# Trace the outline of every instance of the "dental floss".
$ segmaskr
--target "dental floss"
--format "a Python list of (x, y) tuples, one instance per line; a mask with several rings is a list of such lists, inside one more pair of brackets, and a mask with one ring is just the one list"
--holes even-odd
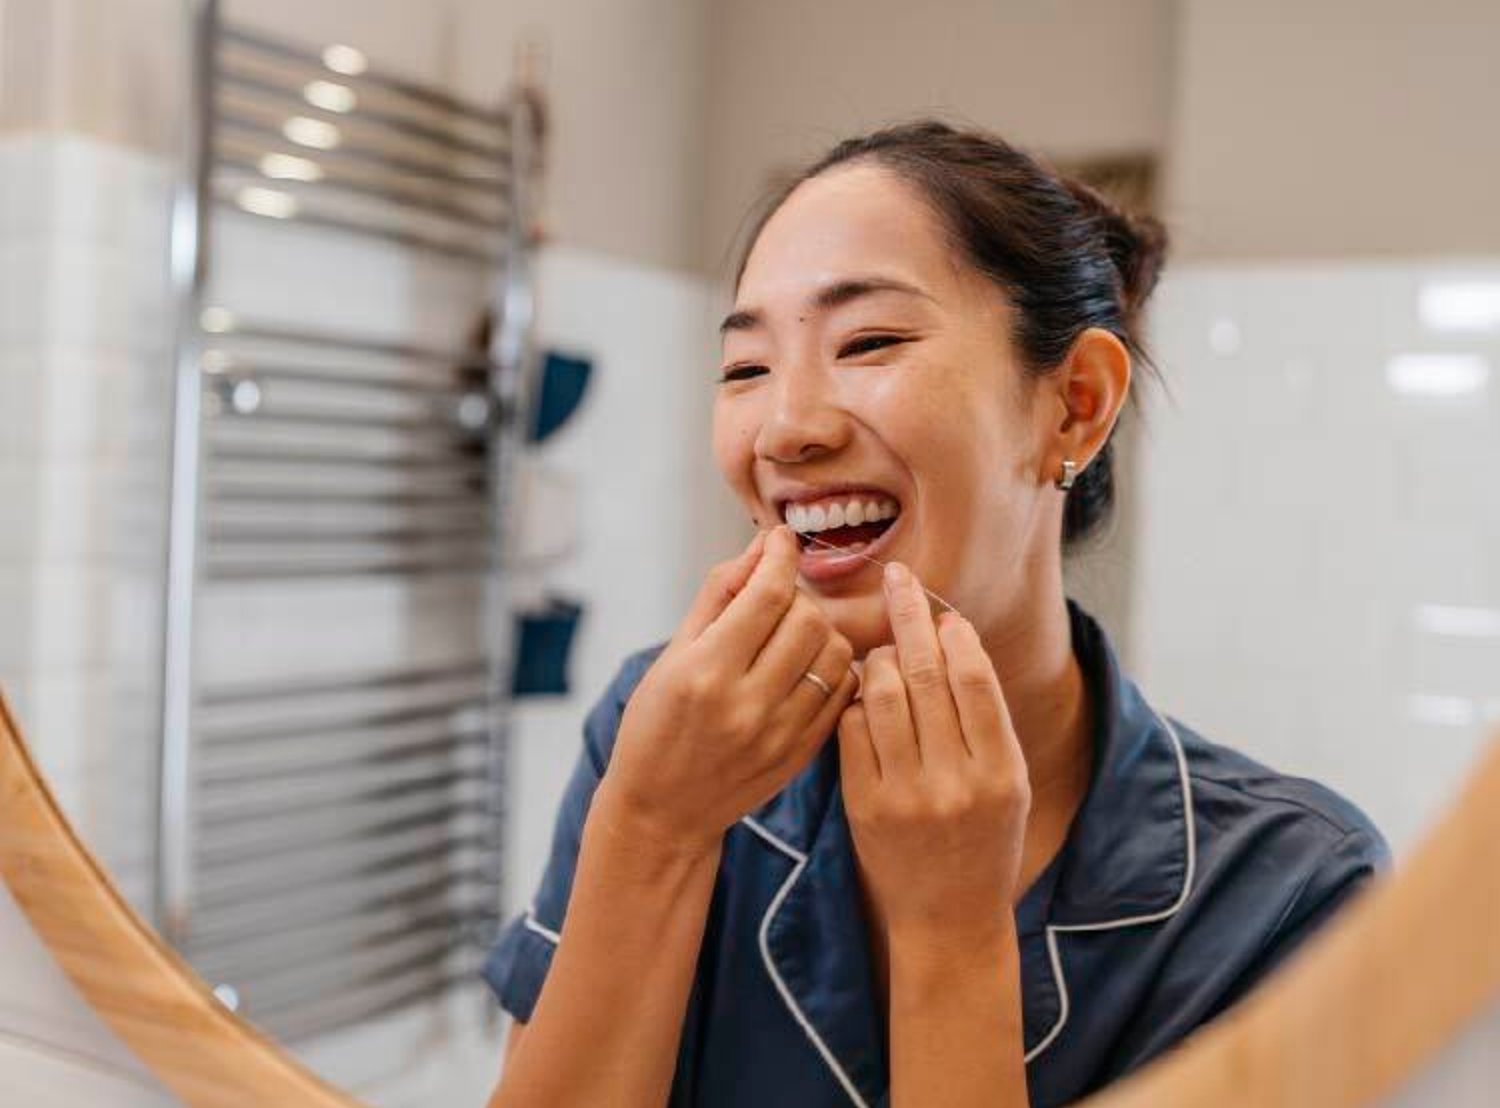
[[(937, 594), (919, 583), (919, 587), (930, 596), (935, 599), (956, 615), (962, 616), (955, 607)], [(804, 533), (805, 537), (819, 545), (838, 552), (847, 554), (852, 552), (818, 539), (814, 534)], [(868, 556), (861, 551), (852, 554), (874, 564), (884, 567), (885, 563)]]

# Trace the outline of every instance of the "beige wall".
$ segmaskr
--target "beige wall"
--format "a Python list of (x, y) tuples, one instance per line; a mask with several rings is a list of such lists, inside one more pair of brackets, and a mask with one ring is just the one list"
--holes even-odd
[[(188, 41), (188, 0), (0, 0), (0, 130), (65, 131), (168, 156), (181, 147), (183, 67)], [(412, 0), (222, 0), (226, 18), (313, 43), (357, 39), (380, 65), (405, 76), (440, 81), (451, 64), (451, 15), (442, 4), (432, 4), (416, 19)]]
[[(1499, 83), (1494, 77), (1500, 6), (1491, 0), (1346, 0), (1241, 2), (1229, 0), (955, 0), (928, 8), (900, 0), (595, 0), (591, 3), (508, 0), (226, 0), (231, 16), (312, 39), (350, 39), (386, 69), (453, 84), (482, 100), (497, 97), (510, 77), (516, 40), (529, 36), (545, 43), (554, 127), (548, 211), (560, 242), (655, 266), (721, 275), (737, 230), (773, 172), (808, 158), (852, 131), (929, 110), (947, 111), (1061, 156), (1145, 149), (1167, 154), (1167, 195), (1180, 258), (1247, 258), (1490, 251), (1500, 246), (1500, 221), (1491, 217), (1491, 199), (1500, 188)], [(0, 129), (69, 129), (165, 154), (179, 142), (174, 107), (183, 0), (0, 0)]]
[(1500, 220), (1493, 209), (1500, 189), (1500, 7), (1494, 0), (1256, 0), (1184, 0), (1178, 37), (1179, 59), (1168, 195), (1181, 258), (1242, 259), (1493, 252), (1500, 248)]
[(892, 119), (940, 109), (996, 130), (1022, 143), (1062, 156), (1162, 149), (1168, 135), (1174, 2), (1167, 0), (957, 0), (925, 6), (905, 0), (715, 0), (708, 59), (710, 89), (703, 266), (713, 275), (727, 269), (726, 252), (745, 213), (761, 194), (770, 173), (816, 155), (842, 137)]
[(175, 109), (179, 79), (181, 0), (0, 0), (0, 133), (32, 130), (73, 132), (103, 139), (116, 144), (164, 154), (177, 148), (179, 141)]
[(1065, 156), (1145, 149), (1165, 154), (1168, 208), (1178, 261), (1490, 252), (1500, 247), (1500, 223), (1491, 210), (1500, 186), (1500, 87), (1494, 48), (1500, 41), (1500, 5), (1491, 0), (1318, 0), (1182, 0), (970, 2), (920, 6), (900, 0), (715, 0), (708, 52), (709, 98), (702, 266), (716, 276), (728, 269), (735, 232), (774, 170), (796, 164), (857, 129), (931, 109), (948, 110), (1050, 153)]
[(512, 45), (524, 37), (541, 37), (548, 49), (547, 84), (554, 127), (550, 141), (547, 209), (561, 242), (654, 266), (689, 271), (697, 266), (702, 205), (702, 143), (708, 74), (704, 66), (710, 4), (703, 0), (453, 0), (463, 31), (456, 44), (456, 85), (474, 95), (493, 95), (509, 74)]

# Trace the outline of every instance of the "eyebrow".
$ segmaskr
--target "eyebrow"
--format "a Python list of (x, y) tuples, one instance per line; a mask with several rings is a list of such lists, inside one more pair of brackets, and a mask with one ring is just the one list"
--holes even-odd
[[(809, 298), (808, 306), (818, 311), (828, 311), (860, 297), (882, 292), (892, 291), (921, 297), (936, 302), (936, 298), (918, 286), (896, 278), (880, 276), (865, 276), (839, 280), (819, 290)], [(764, 325), (764, 317), (760, 311), (753, 309), (740, 309), (732, 312), (724, 318), (719, 327), (721, 336), (733, 331), (750, 330)]]

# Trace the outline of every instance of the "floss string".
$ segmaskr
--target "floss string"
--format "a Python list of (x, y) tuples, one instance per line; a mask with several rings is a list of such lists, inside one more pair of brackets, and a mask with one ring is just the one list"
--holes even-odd
[[(962, 616), (954, 606), (937, 594), (919, 583), (919, 587), (926, 593), (956, 615)], [(810, 541), (834, 551), (847, 554), (851, 552), (819, 539), (814, 535), (809, 533), (803, 535)], [(860, 552), (853, 552), (855, 556), (873, 564), (883, 567), (888, 564)]]

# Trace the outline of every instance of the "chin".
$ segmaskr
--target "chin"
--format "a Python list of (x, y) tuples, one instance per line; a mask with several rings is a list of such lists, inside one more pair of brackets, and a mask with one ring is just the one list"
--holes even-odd
[(867, 597), (850, 597), (833, 600), (829, 598), (819, 598), (820, 605), (828, 615), (835, 629), (845, 636), (850, 642), (855, 660), (863, 660), (869, 652), (879, 646), (892, 644), (894, 640), (885, 607), (883, 594)]

